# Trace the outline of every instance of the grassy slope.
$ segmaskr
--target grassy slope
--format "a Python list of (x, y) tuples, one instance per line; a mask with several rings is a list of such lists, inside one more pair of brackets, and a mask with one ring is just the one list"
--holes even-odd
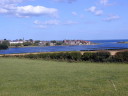
[(6, 58), (0, 58), (0, 96), (128, 96), (128, 65), (126, 64), (104, 64), (84, 63), (75, 63), (57, 62), (51, 61), (31, 60), (26, 59)]

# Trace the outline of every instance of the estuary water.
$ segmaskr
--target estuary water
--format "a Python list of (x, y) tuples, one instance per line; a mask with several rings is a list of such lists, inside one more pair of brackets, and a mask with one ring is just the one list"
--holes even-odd
[(110, 50), (119, 49), (128, 49), (128, 43), (127, 44), (125, 43), (126, 44), (122, 43), (117, 43), (120, 42), (128, 42), (128, 40), (128, 39), (124, 40), (89, 40), (87, 41), (91, 41), (98, 44), (94, 45), (82, 45), (66, 46), (55, 46), (39, 47), (30, 47), (14, 48), (10, 48), (6, 50), (0, 50), (0, 54), (12, 54), (23, 53), (27, 53), (42, 52), (50, 52), (65, 51), (80, 51), (87, 50), (85, 51), (98, 50), (108, 50), (112, 49)]

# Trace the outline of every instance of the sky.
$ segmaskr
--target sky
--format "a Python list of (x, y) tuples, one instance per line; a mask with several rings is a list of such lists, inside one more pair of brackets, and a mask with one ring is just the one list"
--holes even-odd
[(77, 39), (82, 40), (96, 40), (117, 39), (128, 39), (128, 18), (127, 20), (128, 14), (127, 12), (128, 8), (128, 0), (0, 0), (0, 40), (5, 39), (5, 38), (9, 40), (22, 39), (22, 38), (26, 39), (41, 40), (62, 40), (66, 39), (77, 40)]

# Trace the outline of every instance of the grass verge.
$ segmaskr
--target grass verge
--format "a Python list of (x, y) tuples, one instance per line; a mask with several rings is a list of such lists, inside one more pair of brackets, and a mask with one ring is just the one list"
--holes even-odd
[(91, 63), (87, 62), (83, 63), (75, 63), (59, 62), (53, 61), (33, 60), (26, 59), (10, 58), (0, 58), (0, 96), (128, 96), (128, 64), (124, 64), (106, 63)]

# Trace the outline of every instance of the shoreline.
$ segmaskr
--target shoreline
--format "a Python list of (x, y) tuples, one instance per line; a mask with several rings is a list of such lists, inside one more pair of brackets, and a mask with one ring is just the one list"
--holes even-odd
[(116, 43), (128, 44), (128, 42), (118, 42)]
[[(9, 48), (21, 48), (34, 47), (53, 47), (51, 46), (21, 46), (17, 47), (13, 46), (9, 46)], [(55, 45), (58, 46), (82, 46), (80, 45)], [(98, 44), (88, 44), (91, 45), (100, 45)]]

